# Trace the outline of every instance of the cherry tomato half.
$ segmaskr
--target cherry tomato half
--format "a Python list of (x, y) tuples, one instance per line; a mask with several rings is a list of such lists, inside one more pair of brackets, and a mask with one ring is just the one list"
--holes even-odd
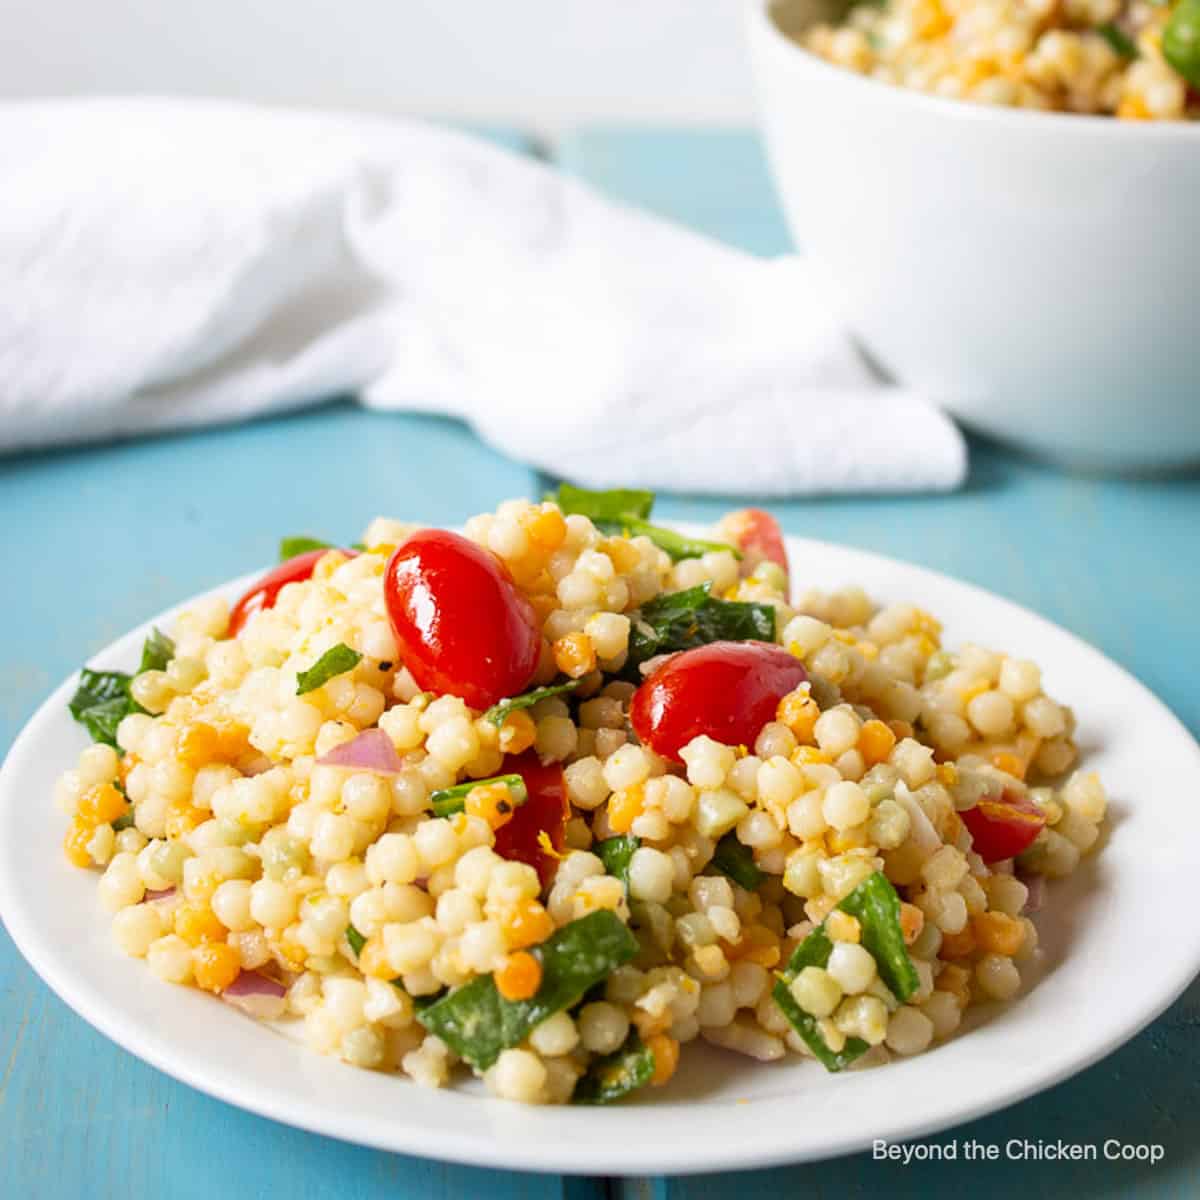
[(783, 534), (776, 518), (764, 510), (756, 508), (748, 508), (729, 514), (722, 522), (722, 527), (733, 536), (736, 547), (742, 552), (741, 573), (745, 576), (753, 573), (754, 569), (765, 560), (775, 563), (787, 574), (789, 567)]
[(640, 740), (661, 756), (677, 760), (681, 749), (694, 738), (703, 734), (727, 745), (753, 745), (764, 724), (774, 719), (779, 700), (808, 678), (803, 665), (782, 647), (761, 642), (716, 642), (676, 654), (660, 666), (641, 685), (631, 700), (630, 719)]
[(1014, 857), (1030, 847), (1046, 823), (1046, 818), (1039, 808), (1028, 798), (1006, 790), (999, 799), (982, 799), (973, 808), (959, 813), (971, 835), (974, 849), (987, 864)]
[[(236, 636), (254, 613), (273, 607), (282, 588), (289, 583), (306, 581), (312, 576), (316, 563), (328, 552), (328, 548), (319, 548), (298, 555), (284, 562), (265, 575), (241, 597), (232, 609), (228, 629), (228, 637)], [(340, 550), (346, 557), (356, 557), (358, 552), (351, 550)]]
[(519, 754), (506, 756), (499, 770), (500, 774), (517, 773), (524, 779), (528, 795), (527, 801), (515, 810), (512, 820), (496, 830), (494, 850), (506, 859), (528, 863), (535, 867), (544, 886), (553, 874), (556, 866), (556, 858), (546, 850), (539, 839), (541, 833), (546, 833), (554, 850), (560, 853), (565, 843), (565, 827), (569, 814), (563, 768), (559, 763), (543, 765), (534, 750)]
[(496, 556), (465, 538), (445, 530), (425, 529), (413, 534), (395, 550), (385, 572), (383, 597), (404, 664), (422, 689), (461, 697), (471, 707), (484, 710), (501, 699), (526, 691), (536, 668), (542, 643), (534, 609)]

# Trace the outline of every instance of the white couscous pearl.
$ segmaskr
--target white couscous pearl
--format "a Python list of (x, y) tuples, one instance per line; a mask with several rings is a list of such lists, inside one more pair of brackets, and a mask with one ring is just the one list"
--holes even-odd
[(536, 1103), (540, 1098), (547, 1079), (546, 1069), (537, 1054), (517, 1049), (509, 1049), (502, 1052), (494, 1065), (483, 1076), (490, 1091), (501, 1098), (524, 1103)]
[(251, 884), (249, 896), (249, 909), (254, 921), (265, 927), (278, 929), (288, 925), (296, 915), (297, 899), (291, 890), (285, 885), (273, 880), (263, 879)]
[(859, 738), (860, 723), (853, 713), (841, 708), (835, 708), (821, 714), (814, 725), (814, 736), (820, 749), (835, 757), (855, 747)]
[(145, 957), (150, 947), (164, 932), (164, 918), (153, 904), (137, 904), (125, 908), (116, 913), (112, 922), (112, 934), (119, 948), (130, 957)]
[(557, 1057), (570, 1053), (579, 1042), (580, 1037), (574, 1021), (567, 1012), (559, 1012), (543, 1021), (534, 1028), (530, 1035), (530, 1044), (537, 1053), (549, 1057)]
[(870, 814), (870, 802), (864, 790), (855, 782), (845, 781), (835, 784), (826, 790), (822, 804), (822, 813), (827, 823), (835, 829), (843, 830), (849, 829), (864, 822)]
[(843, 996), (844, 990), (838, 980), (824, 968), (811, 965), (803, 968), (788, 987), (793, 997), (803, 1010), (818, 1018), (830, 1016), (835, 1011)]
[(624, 1010), (616, 1005), (605, 1001), (597, 1001), (585, 1005), (578, 1015), (578, 1031), (584, 1049), (596, 1054), (609, 1054), (618, 1049), (624, 1042), (629, 1031), (630, 1021)]
[(236, 932), (246, 931), (254, 926), (255, 920), (251, 913), (252, 884), (244, 879), (230, 879), (220, 884), (212, 895), (211, 906), (215, 915), (227, 929)]
[(725, 746), (706, 736), (702, 736), (694, 739), (680, 751), (680, 757), (686, 766), (688, 782), (698, 788), (719, 788), (736, 761), (736, 753), (731, 747)]
[(664, 903), (670, 898), (673, 888), (674, 867), (671, 858), (661, 851), (643, 845), (635, 851), (630, 861), (628, 873), (631, 896), (640, 900)]
[(847, 995), (851, 995), (864, 992), (875, 979), (877, 970), (874, 958), (867, 949), (859, 944), (846, 942), (838, 942), (833, 945), (826, 967), (828, 973)]
[(1010, 958), (995, 954), (985, 954), (975, 966), (975, 977), (981, 990), (990, 998), (1001, 1000), (1009, 999), (1019, 990), (1021, 982), (1019, 971)]
[(103, 907), (111, 913), (140, 902), (146, 890), (138, 870), (136, 856), (130, 853), (119, 853), (112, 858), (98, 884), (98, 896)]
[(934, 1036), (934, 1024), (930, 1017), (916, 1008), (904, 1005), (891, 1015), (887, 1025), (886, 1042), (889, 1049), (900, 1055), (911, 1055), (919, 1053), (927, 1048)]
[(166, 981), (180, 984), (189, 982), (192, 975), (192, 959), (191, 946), (179, 936), (172, 934), (159, 938), (148, 947), (146, 956), (149, 968), (157, 977)]

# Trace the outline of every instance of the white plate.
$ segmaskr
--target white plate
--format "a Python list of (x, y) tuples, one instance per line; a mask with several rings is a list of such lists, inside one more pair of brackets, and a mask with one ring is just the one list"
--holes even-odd
[[(1130, 675), (1066, 632), (1007, 601), (929, 571), (852, 549), (792, 538), (787, 543), (798, 581), (824, 587), (860, 582), (874, 597), (914, 600), (944, 619), (948, 641), (977, 640), (1039, 661), (1050, 693), (1075, 707), (1086, 764), (1101, 771), (1112, 798), (1109, 844), (1068, 881), (1051, 885), (1038, 923), (1045, 953), (1025, 995), (974, 1018), (977, 1027), (916, 1058), (832, 1077), (810, 1060), (764, 1066), (708, 1047), (688, 1046), (680, 1072), (667, 1088), (613, 1108), (526, 1108), (485, 1098), (477, 1088), (424, 1091), (400, 1077), (356, 1070), (303, 1049), (201, 993), (164, 984), (115, 949), (95, 896), (95, 875), (68, 866), (60, 850), (64, 819), (50, 801), (55, 776), (73, 762), (85, 739), (65, 711), (73, 680), (63, 684), (21, 733), (0, 774), (0, 916), (31, 965), (77, 1013), (126, 1049), (180, 1080), (230, 1103), (299, 1127), (382, 1149), (505, 1168), (596, 1174), (653, 1174), (744, 1168), (830, 1156), (864, 1148), (873, 1138), (909, 1139), (985, 1114), (1049, 1086), (1109, 1053), (1159, 1014), (1200, 970), (1200, 924), (1194, 920), (1195, 847), (1200, 841), (1200, 749), (1176, 719)], [(94, 660), (99, 667), (130, 668), (148, 626), (124, 637)]]

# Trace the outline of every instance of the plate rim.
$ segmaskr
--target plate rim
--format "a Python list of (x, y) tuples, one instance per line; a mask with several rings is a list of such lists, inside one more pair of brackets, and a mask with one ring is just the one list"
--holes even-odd
[[(1136, 1036), (1177, 1000), (1200, 971), (1200, 930), (1162, 972), (1160, 988), (1144, 997), (1124, 1021), (1082, 1052), (1067, 1053), (1051, 1070), (1030, 1071), (965, 1104), (945, 1101), (918, 1120), (898, 1116), (886, 1127), (838, 1136), (798, 1149), (764, 1136), (740, 1138), (717, 1148), (707, 1144), (650, 1151), (643, 1144), (623, 1146), (621, 1164), (594, 1145), (543, 1145), (528, 1139), (510, 1145), (489, 1137), (486, 1119), (469, 1135), (447, 1123), (432, 1138), (428, 1127), (396, 1121), (384, 1133), (353, 1131), (340, 1114), (285, 1094), (275, 1095), (254, 1078), (243, 1092), (201, 1056), (179, 1051), (111, 1016), (104, 1000), (90, 995), (87, 977), (78, 978), (40, 942), (26, 907), (6, 872), (0, 872), (0, 917), (16, 947), (35, 972), (74, 1013), (122, 1049), (186, 1085), (233, 1106), (305, 1131), (374, 1149), (475, 1166), (566, 1175), (668, 1175), (750, 1169), (830, 1159), (865, 1150), (881, 1135), (888, 1141), (908, 1141), (948, 1129), (1007, 1108), (1085, 1070)], [(1200, 777), (1200, 745), (1172, 710), (1127, 669), (1067, 629), (995, 591), (913, 562), (847, 544), (786, 534), (786, 545), (793, 562), (802, 561), (806, 552), (851, 556), (879, 571), (901, 570), (915, 588), (929, 583), (1002, 608), (1039, 628), (1040, 634), (1063, 640), (1073, 653), (1091, 657), (1118, 676), (1137, 698), (1138, 707), (1151, 706)], [(74, 673), (57, 686), (22, 727), (0, 766), (0, 812), (4, 809), (18, 767), (46, 724), (59, 717), (76, 679)], [(87, 661), (102, 659), (205, 596), (235, 593), (262, 575), (256, 570), (188, 598), (125, 633)], [(648, 1114), (666, 1109), (647, 1105), (604, 1111), (626, 1124), (619, 1114)], [(595, 1109), (534, 1109), (533, 1113), (592, 1113)], [(0, 820), (0, 856), (13, 826)], [(668, 522), (685, 533), (698, 533), (703, 527), (692, 523)], [(891, 1072), (922, 1062), (919, 1056), (888, 1065)], [(470, 1096), (472, 1105), (517, 1106)], [(442, 1097), (462, 1095), (450, 1088), (436, 1094)], [(687, 1107), (690, 1103), (671, 1101), (669, 1107)]]

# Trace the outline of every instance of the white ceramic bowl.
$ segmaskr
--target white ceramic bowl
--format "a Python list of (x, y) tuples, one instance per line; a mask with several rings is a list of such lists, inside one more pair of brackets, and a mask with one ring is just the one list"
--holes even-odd
[(972, 427), (1075, 466), (1127, 470), (1164, 469), (1200, 460), (1200, 124), (1127, 122), (1109, 118), (1010, 110), (942, 99), (880, 83), (822, 61), (786, 37), (817, 19), (816, 0), (748, 0), (750, 42), (768, 151), (784, 208), (797, 242), (827, 276), (834, 301), (867, 351), (898, 381), (925, 389)]

